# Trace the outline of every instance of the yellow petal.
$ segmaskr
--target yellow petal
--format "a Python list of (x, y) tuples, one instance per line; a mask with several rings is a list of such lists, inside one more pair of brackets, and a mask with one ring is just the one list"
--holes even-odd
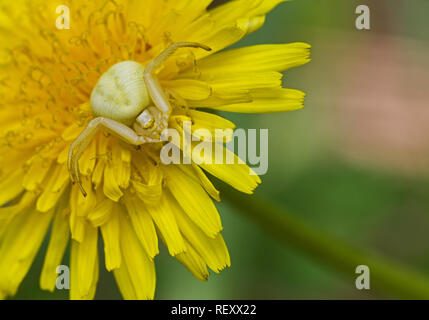
[(132, 0), (125, 2), (128, 6), (128, 13), (130, 16), (131, 21), (141, 21), (145, 28), (147, 28), (157, 21), (157, 19), (164, 10), (165, 1), (155, 0), (147, 0), (143, 1), (139, 0)]
[(101, 226), (101, 232), (103, 237), (104, 243), (104, 247), (106, 268), (109, 272), (120, 267), (121, 263), (120, 238), (120, 229), (118, 208), (115, 204), (116, 209), (111, 212), (110, 218), (106, 223)]
[[(189, 113), (193, 121), (192, 130), (193, 136), (203, 141), (210, 141), (227, 142), (231, 141), (235, 125), (231, 122), (227, 120), (222, 117), (209, 113), (195, 110), (190, 110)], [(197, 130), (201, 129), (205, 129), (210, 131), (212, 139), (205, 139), (203, 136), (199, 135)], [(220, 132), (221, 131), (226, 135), (219, 136), (216, 132)]]
[(52, 162), (45, 159), (40, 159), (36, 158), (31, 161), (29, 169), (26, 173), (23, 181), (23, 185), (27, 190), (31, 191), (35, 191), (41, 189), (41, 185), (45, 178), (48, 172), (50, 171)]
[(71, 141), (67, 143), (59, 153), (57, 157), (57, 163), (62, 164), (66, 163), (68, 156), (70, 148), (72, 141)]
[(171, 209), (171, 208), (164, 191), (159, 203), (153, 206), (146, 206), (147, 210), (155, 223), (157, 227), (160, 232), (161, 238), (164, 242), (168, 249), (170, 254), (174, 256), (185, 251), (186, 248), (183, 239), (176, 222), (175, 216)]
[(97, 151), (96, 140), (94, 139), (85, 150), (81, 157), (79, 161), (79, 169), (81, 174), (84, 175), (90, 175), (93, 171), (95, 167), (96, 161)]
[(128, 269), (123, 263), (122, 267), (121, 267), (117, 269), (113, 270), (113, 272), (115, 279), (123, 298), (126, 300), (138, 300), (137, 295), (133, 284), (132, 279), (128, 271)]
[(251, 92), (252, 102), (246, 103), (241, 103), (225, 105), (210, 106), (211, 109), (222, 111), (245, 113), (270, 113), (291, 111), (299, 109), (303, 107), (303, 102), (305, 97), (304, 93), (298, 90), (288, 89), (279, 89), (275, 90), (255, 90)]
[[(261, 14), (256, 13), (252, 15), (244, 14), (240, 14), (230, 18), (222, 19), (215, 18), (215, 16), (211, 10), (209, 14), (201, 16), (190, 24), (181, 30), (180, 34), (175, 37), (175, 41), (190, 41), (203, 43), (213, 49), (212, 52), (194, 51), (197, 60), (214, 53), (238, 41), (246, 35), (256, 30), (262, 26), (266, 18)], [(248, 11), (248, 4), (241, 4), (240, 11)], [(227, 14), (221, 14), (225, 18), (230, 12)]]
[(241, 18), (237, 20), (237, 24), (241, 26), (242, 29), (246, 30), (245, 36), (261, 28), (265, 22), (265, 16), (263, 15), (261, 16), (254, 16), (251, 18)]
[(160, 179), (159, 175), (161, 174), (158, 169), (148, 157), (145, 153), (139, 152), (134, 152), (132, 155), (132, 165), (137, 169), (135, 172), (140, 179), (137, 181), (143, 181), (147, 183), (154, 184)]
[[(236, 155), (227, 148), (223, 148), (224, 152), (223, 153), (224, 157), (223, 164), (216, 164), (214, 154), (213, 159), (209, 159), (202, 157), (196, 161), (200, 162), (200, 167), (221, 180), (229, 184), (233, 187), (242, 192), (249, 194), (253, 193), (254, 189), (262, 182), (253, 170)], [(227, 159), (234, 159), (232, 164), (228, 164)], [(197, 156), (195, 153), (193, 157)]]
[(78, 198), (80, 195), (80, 191), (78, 185), (74, 185), (71, 189), (70, 198), (70, 226), (72, 238), (78, 242), (82, 242), (85, 234), (85, 227), (86, 219), (79, 214), (80, 210), (78, 202)]
[(120, 290), (125, 299), (153, 299), (155, 290), (156, 277), (155, 274), (154, 262), (149, 258), (140, 243), (129, 221), (124, 214), (120, 217), (121, 231), (121, 240), (122, 263), (120, 268), (113, 271)]
[(118, 202), (123, 195), (123, 193), (116, 178), (115, 170), (114, 166), (110, 163), (108, 161), (107, 165), (104, 170), (104, 180), (103, 189), (106, 196), (107, 197), (113, 201)]
[[(188, 0), (184, 1), (173, 1), (172, 4), (174, 9), (177, 10), (185, 11), (187, 15), (189, 15), (194, 18), (197, 17), (205, 12), (205, 10), (210, 4), (213, 0)], [(192, 20), (194, 19), (190, 18), (188, 19)]]
[[(196, 56), (197, 59), (201, 59), (227, 47), (232, 44), (237, 42), (249, 33), (259, 28), (263, 25), (264, 21), (264, 17), (251, 17), (237, 20), (234, 24), (230, 26), (224, 27), (217, 32), (207, 37), (200, 40), (202, 44), (203, 43), (213, 49), (211, 52), (203, 51), (201, 50)], [(219, 23), (217, 20), (216, 22), (218, 25)]]
[(55, 207), (58, 201), (63, 193), (66, 189), (68, 185), (69, 181), (69, 174), (66, 165), (56, 165), (49, 177), (45, 185), (42, 193), (39, 197), (37, 203), (37, 210), (42, 212), (46, 212)]
[(150, 204), (158, 203), (162, 194), (162, 185), (161, 183), (152, 185), (141, 183), (136, 181), (132, 181), (132, 184), (138, 197), (145, 203)]
[(70, 278), (70, 299), (74, 300), (89, 299), (93, 299), (98, 279), (99, 268), (98, 261), (98, 252), (97, 247), (98, 233), (98, 229), (93, 227), (87, 221), (84, 226), (85, 228), (85, 235), (82, 242), (72, 241), (71, 253)]
[(282, 71), (305, 64), (310, 61), (310, 50), (311, 46), (305, 43), (290, 43), (288, 44), (264, 45), (259, 45), (230, 50), (207, 57), (197, 62), (197, 66), (205, 77), (214, 76), (217, 74), (227, 73), (228, 74), (237, 72), (238, 73), (274, 71)]
[(200, 81), (189, 79), (177, 79), (179, 80), (164, 81), (163, 86), (174, 91), (179, 94), (183, 98), (189, 100), (202, 100), (206, 99), (211, 95), (212, 91), (211, 87), (207, 83)]
[(170, 191), (189, 217), (209, 236), (213, 237), (221, 231), (222, 229), (221, 221), (217, 210), (212, 201), (200, 184), (189, 177), (174, 165), (164, 166), (164, 169), (167, 175), (167, 184)]
[(140, 155), (135, 155), (137, 156), (133, 156), (133, 164), (137, 169), (139, 175), (134, 177), (139, 180), (132, 180), (132, 185), (135, 191), (137, 196), (145, 203), (149, 205), (154, 205), (160, 200), (162, 192), (162, 188), (163, 174), (161, 170), (158, 166), (153, 165), (147, 158)]
[[(274, 7), (283, 2), (290, 1), (288, 0), (262, 0), (261, 2), (260, 0), (258, 6), (249, 11), (249, 14), (254, 15), (258, 15), (267, 13), (273, 9)], [(241, 0), (241, 1), (245, 2), (242, 0)]]
[[(235, 101), (242, 102), (250, 101), (251, 96), (248, 94), (254, 89), (258, 89), (281, 88), (282, 84), (282, 74), (274, 71), (267, 71), (263, 72), (229, 73), (213, 74), (207, 73), (202, 76), (204, 78), (208, 81), (213, 89), (212, 99), (215, 97), (224, 100), (225, 104), (235, 103)], [(205, 105), (204, 101), (190, 101), (188, 105), (193, 106), (200, 107)], [(227, 101), (232, 100), (231, 103)]]
[(41, 213), (31, 208), (15, 217), (8, 227), (2, 238), (0, 249), (0, 287), (4, 294), (11, 296), (15, 294), (21, 282), (31, 266), (36, 255), (45, 236), (54, 211), (52, 210), (46, 213)]
[(94, 171), (92, 175), (92, 182), (94, 186), (95, 189), (98, 189), (102, 181), (104, 173), (105, 165), (105, 160), (103, 159), (99, 159), (96, 164)]
[(220, 233), (213, 238), (209, 237), (199, 228), (194, 224), (176, 202), (172, 200), (169, 202), (172, 204), (179, 227), (182, 233), (186, 239), (212, 270), (218, 273), (220, 271), (231, 264), (228, 251), (224, 241)]
[(180, 169), (191, 178), (195, 181), (201, 184), (208, 194), (214, 199), (219, 202), (220, 200), (220, 192), (216, 189), (212, 183), (207, 177), (201, 168), (194, 164), (190, 165), (181, 165), (177, 167)]
[(56, 271), (57, 267), (60, 265), (69, 240), (70, 235), (69, 218), (67, 214), (67, 211), (63, 206), (56, 214), (53, 224), (48, 248), (46, 253), (43, 267), (40, 280), (40, 287), (44, 290), (54, 291), (58, 275)]
[(82, 217), (76, 216), (75, 214), (71, 214), (70, 217), (70, 226), (72, 238), (78, 242), (82, 242), (85, 235), (85, 225), (86, 219)]
[(0, 182), (0, 207), (16, 197), (24, 190), (23, 183), (24, 173), (21, 168), (13, 171), (7, 176), (2, 178)]
[(210, 14), (215, 21), (222, 24), (226, 24), (236, 20), (242, 17), (248, 17), (262, 15), (273, 9), (277, 4), (286, 1), (284, 0), (234, 0), (222, 5), (210, 11)]
[(163, 176), (162, 172), (159, 167), (156, 167), (144, 161), (139, 161), (139, 158), (136, 158), (134, 163), (141, 175), (140, 181), (132, 180), (132, 185), (137, 196), (145, 203), (149, 205), (153, 205), (160, 201), (162, 191), (162, 186)]
[[(164, 2), (165, 6), (161, 9), (161, 13), (164, 13), (163, 16), (159, 17), (160, 12), (156, 12), (150, 13), (152, 22), (156, 27), (148, 32), (149, 33), (155, 29), (158, 30), (158, 37), (160, 32), (168, 33), (169, 34), (180, 33), (184, 26), (185, 26), (200, 16), (204, 14), (205, 10), (212, 0), (188, 0), (184, 1), (172, 1)], [(145, 1), (143, 11), (147, 11), (147, 1)], [(153, 16), (158, 17), (155, 21)]]
[(188, 101), (188, 105), (195, 108), (204, 107), (218, 106), (238, 103), (251, 102), (252, 98), (251, 92), (255, 89), (271, 89), (275, 88), (280, 89), (282, 84), (281, 80), (282, 74), (278, 72), (270, 71), (265, 72), (255, 72), (227, 74), (228, 73), (204, 73), (201, 75), (196, 75), (188, 74), (185, 76), (197, 76), (208, 81), (213, 90), (213, 94), (207, 99), (199, 101)]
[(94, 227), (98, 227), (103, 225), (107, 223), (111, 217), (112, 212), (114, 207), (114, 202), (108, 199), (104, 198), (104, 199), (97, 203), (96, 207), (90, 212), (87, 218), (91, 222)]
[[(210, 30), (209, 34), (200, 32), (200, 30), (196, 30), (187, 37), (188, 41), (203, 43), (213, 49), (209, 52), (203, 50), (193, 51), (197, 60), (201, 59), (223, 49), (228, 46), (239, 41), (241, 39), (251, 31), (263, 24), (263, 19), (259, 18), (251, 18), (241, 19), (228, 25), (219, 25), (215, 28)], [(179, 38), (181, 41), (186, 39)]]
[(29, 208), (29, 207), (34, 205), (34, 202), (37, 196), (34, 192), (25, 192), (21, 198), (16, 204), (12, 204), (5, 207), (0, 207), (0, 238), (8, 224), (12, 221), (15, 216), (23, 212)]
[[(103, 181), (103, 178), (105, 173), (105, 169), (107, 166), (107, 162), (109, 162), (109, 155), (110, 151), (107, 150), (111, 142), (111, 138), (107, 138), (103, 135), (99, 135), (97, 143), (97, 159), (94, 171), (92, 175), (92, 183), (95, 189), (97, 190)], [(103, 188), (104, 190), (104, 185)]]
[(205, 100), (197, 101), (188, 101), (188, 106), (192, 108), (209, 108), (214, 109), (226, 105), (248, 103), (253, 102), (249, 91), (227, 90), (222, 90), (220, 91), (214, 91), (214, 94)]
[[(229, 184), (238, 190), (245, 193), (251, 194), (261, 181), (254, 171), (237, 156), (232, 152), (221, 144), (210, 143), (211, 153), (207, 152), (194, 152), (199, 143), (193, 141), (191, 149), (192, 160), (201, 167), (213, 175)], [(173, 189), (178, 193), (176, 197), (180, 203), (187, 201), (195, 201), (193, 197), (188, 193), (189, 197), (179, 195), (180, 183), (176, 183), (176, 188)], [(180, 146), (181, 150), (186, 150), (183, 145), (186, 141), (183, 137), (183, 129), (177, 124), (173, 127), (180, 133), (182, 142)], [(217, 149), (223, 150), (223, 159), (217, 159)], [(174, 166), (170, 165), (165, 167), (165, 171), (174, 170)], [(206, 229), (201, 225), (199, 225), (204, 230)], [(170, 180), (166, 182), (170, 185)], [(193, 203), (195, 207), (197, 202)], [(193, 221), (197, 223), (195, 219)], [(185, 209), (186, 212), (190, 213)], [(221, 161), (221, 163), (216, 163)]]
[(127, 149), (122, 146), (118, 143), (114, 145), (112, 153), (112, 167), (115, 168), (116, 178), (117, 182), (120, 187), (124, 189), (128, 188), (130, 179), (131, 169), (131, 152)]
[(76, 123), (74, 123), (68, 127), (63, 131), (62, 138), (66, 141), (72, 141), (77, 138), (82, 131), (85, 128)]
[(205, 261), (203, 259), (187, 241), (185, 241), (187, 246), (186, 252), (176, 255), (175, 258), (180, 262), (198, 279), (202, 281), (207, 281), (209, 274)]
[(152, 259), (159, 253), (158, 244), (158, 239), (153, 221), (150, 215), (141, 200), (131, 195), (126, 195), (124, 198), (124, 202), (127, 209), (128, 214), (131, 220), (132, 224), (137, 236), (148, 255)]
[(94, 209), (97, 204), (97, 198), (95, 194), (91, 184), (90, 177), (81, 176), (83, 186), (87, 193), (86, 197), (81, 193), (80, 189), (75, 187), (72, 188), (72, 196), (71, 194), (73, 205), (72, 214), (75, 213), (80, 217), (86, 217)]

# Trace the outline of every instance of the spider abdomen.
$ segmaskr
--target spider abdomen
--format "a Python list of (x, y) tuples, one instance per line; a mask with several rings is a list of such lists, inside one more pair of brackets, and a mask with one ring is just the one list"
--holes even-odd
[(102, 75), (93, 90), (91, 96), (91, 107), (95, 115), (112, 119), (130, 126), (139, 114), (147, 107), (151, 104), (151, 99), (144, 80), (144, 66), (134, 61), (124, 61), (114, 65)]

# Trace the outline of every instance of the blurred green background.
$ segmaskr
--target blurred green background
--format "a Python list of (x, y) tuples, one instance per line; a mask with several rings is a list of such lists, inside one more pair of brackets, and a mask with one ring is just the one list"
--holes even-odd
[[(429, 274), (429, 154), (428, 67), (429, 41), (427, 15), (429, 4), (428, 0), (379, 0), (375, 1), (353, 0), (297, 0), (281, 4), (269, 14), (264, 27), (240, 42), (237, 46), (268, 43), (307, 42), (313, 46), (311, 63), (285, 73), (285, 86), (305, 91), (308, 95), (304, 110), (274, 115), (250, 115), (224, 114), (242, 128), (269, 128), (269, 169), (256, 193), (286, 209), (313, 227), (344, 240), (358, 247)], [(354, 286), (354, 270), (350, 270), (351, 278), (339, 273), (291, 245), (285, 247), (224, 201), (219, 206), (224, 228), (223, 234), (230, 251), (232, 266), (219, 275), (213, 274), (206, 284), (197, 280), (164, 249), (156, 259), (157, 275), (156, 299), (364, 299), (391, 298), (375, 290), (359, 291)], [(47, 242), (14, 299), (61, 299), (69, 297), (66, 291), (51, 293), (40, 291), (37, 286)], [(121, 297), (112, 276), (101, 267), (100, 279), (96, 299), (117, 299)], [(360, 31), (355, 28), (355, 9), (360, 4), (368, 4), (371, 10), (371, 31)], [(68, 264), (68, 253), (63, 263)]]

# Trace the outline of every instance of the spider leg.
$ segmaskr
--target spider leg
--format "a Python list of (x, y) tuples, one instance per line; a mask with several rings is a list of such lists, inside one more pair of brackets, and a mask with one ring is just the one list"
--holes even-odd
[(80, 176), (79, 167), (79, 160), (85, 150), (97, 132), (102, 129), (130, 144), (138, 146), (147, 143), (156, 143), (160, 140), (138, 135), (132, 129), (125, 125), (114, 120), (102, 117), (98, 117), (89, 122), (87, 126), (71, 145), (68, 156), (68, 169), (72, 183), (78, 182), (77, 183), (83, 195), (86, 197), (87, 194), (83, 187)]
[(162, 114), (161, 128), (157, 128), (161, 131), (168, 126), (168, 120), (171, 113), (172, 109), (171, 105), (166, 94), (162, 88), (160, 83), (156, 75), (157, 71), (162, 65), (177, 49), (186, 47), (201, 48), (208, 51), (212, 49), (202, 44), (190, 42), (179, 42), (171, 45), (164, 51), (147, 65), (144, 72), (144, 79), (148, 90), (153, 102)]

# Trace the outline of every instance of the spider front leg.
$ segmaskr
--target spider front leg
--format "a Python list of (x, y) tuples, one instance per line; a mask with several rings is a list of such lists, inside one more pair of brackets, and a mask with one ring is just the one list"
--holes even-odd
[(144, 78), (146, 86), (153, 102), (157, 109), (159, 114), (153, 114), (154, 117), (159, 117), (160, 119), (159, 126), (153, 129), (160, 134), (168, 127), (168, 121), (172, 111), (172, 107), (167, 96), (160, 83), (156, 75), (156, 73), (163, 64), (177, 49), (187, 47), (200, 48), (210, 52), (212, 49), (202, 44), (189, 42), (179, 42), (171, 45), (164, 51), (147, 65), (144, 72)]
[(80, 176), (79, 165), (79, 160), (85, 150), (90, 143), (97, 132), (102, 129), (111, 134), (121, 139), (129, 144), (138, 146), (147, 143), (154, 143), (159, 142), (159, 140), (144, 136), (139, 136), (129, 127), (121, 123), (111, 119), (102, 117), (98, 117), (89, 122), (87, 126), (71, 145), (68, 156), (68, 169), (72, 183), (77, 183), (83, 195), (86, 197), (87, 194), (83, 187)]

